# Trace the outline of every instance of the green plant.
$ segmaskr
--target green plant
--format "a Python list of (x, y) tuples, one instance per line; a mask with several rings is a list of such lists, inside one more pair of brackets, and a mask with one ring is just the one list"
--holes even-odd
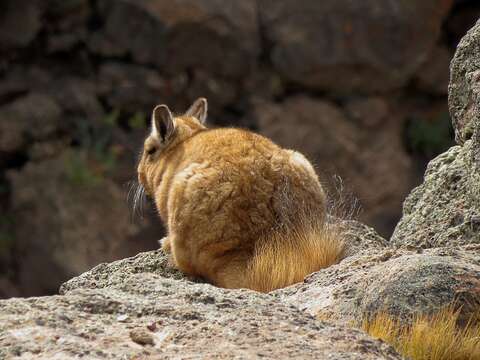
[(450, 119), (448, 113), (444, 113), (436, 119), (431, 120), (412, 118), (407, 127), (407, 140), (409, 148), (414, 152), (424, 155), (431, 158), (445, 151), (454, 144), (453, 135)]
[(87, 153), (83, 151), (72, 151), (68, 153), (65, 162), (65, 169), (66, 175), (69, 181), (73, 184), (79, 186), (92, 186), (98, 184), (102, 179), (92, 169), (89, 164), (88, 157)]
[(103, 123), (110, 126), (117, 126), (119, 121), (120, 115), (120, 110), (118, 109), (114, 109), (114, 110), (107, 114), (102, 120)]
[(146, 117), (144, 113), (142, 112), (136, 112), (135, 114), (128, 119), (128, 124), (130, 128), (135, 129), (144, 129), (146, 126)]
[(79, 146), (67, 156), (65, 166), (68, 179), (73, 183), (77, 185), (95, 185), (116, 168), (118, 161), (118, 154), (121, 150), (119, 146), (112, 145), (112, 135), (115, 127), (119, 125), (120, 112), (117, 108), (108, 114), (98, 122), (81, 121), (76, 124), (76, 138)]

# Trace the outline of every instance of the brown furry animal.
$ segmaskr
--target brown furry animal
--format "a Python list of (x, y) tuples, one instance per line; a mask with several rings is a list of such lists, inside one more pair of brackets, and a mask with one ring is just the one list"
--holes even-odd
[(264, 137), (249, 131), (232, 128), (208, 129), (204, 125), (207, 112), (207, 100), (200, 97), (183, 116), (174, 117), (166, 105), (157, 105), (152, 114), (152, 131), (145, 141), (143, 154), (138, 167), (139, 182), (154, 200), (160, 216), (168, 228), (168, 236), (163, 239), (162, 248), (171, 253), (175, 266), (186, 274), (203, 277), (218, 286), (228, 288), (247, 288), (267, 292), (303, 280), (306, 275), (337, 262), (342, 255), (343, 245), (336, 232), (326, 223), (326, 195), (310, 162), (299, 152), (283, 149)]

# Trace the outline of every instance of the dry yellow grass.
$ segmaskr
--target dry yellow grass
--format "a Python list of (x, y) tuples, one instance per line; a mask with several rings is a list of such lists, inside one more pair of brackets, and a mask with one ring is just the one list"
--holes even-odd
[(479, 321), (480, 309), (464, 327), (459, 327), (457, 323), (459, 312), (454, 306), (450, 306), (431, 316), (416, 316), (410, 325), (402, 325), (400, 321), (383, 312), (378, 314), (372, 318), (363, 321), (362, 328), (371, 335), (393, 345), (397, 351), (406, 357), (416, 360), (480, 360), (480, 325)]
[(300, 231), (295, 232), (286, 238), (282, 234), (278, 234), (278, 239), (270, 238), (268, 242), (264, 242), (256, 248), (256, 252), (250, 264), (248, 273), (249, 281), (253, 289), (263, 292), (267, 292), (303, 281), (305, 276), (339, 262), (342, 258), (345, 250), (345, 246), (340, 233), (335, 224), (321, 223), (302, 226)]

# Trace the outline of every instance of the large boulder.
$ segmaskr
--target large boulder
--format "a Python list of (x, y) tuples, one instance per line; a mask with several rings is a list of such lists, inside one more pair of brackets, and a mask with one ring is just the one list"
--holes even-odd
[(432, 314), (455, 302), (461, 307), (460, 321), (465, 321), (478, 310), (480, 303), (480, 289), (478, 280), (480, 276), (480, 245), (468, 245), (461, 247), (438, 248), (419, 252), (415, 251), (386, 249), (382, 250), (366, 250), (347, 258), (338, 264), (310, 275), (304, 282), (273, 292), (284, 302), (288, 302), (302, 310), (319, 318), (347, 324), (355, 323), (364, 318), (381, 312), (385, 312), (407, 322), (416, 314)]
[(450, 81), (449, 90), (449, 107), (455, 132), (455, 136), (458, 143), (461, 144), (472, 137), (474, 130), (474, 120), (480, 118), (480, 52), (480, 20), (462, 39), (458, 46), (454, 57), (451, 63)]
[(396, 227), (391, 239), (391, 243), (396, 246), (411, 248), (427, 248), (475, 243), (480, 244), (480, 207), (478, 203), (478, 194), (480, 190), (480, 185), (470, 164), (473, 144), (470, 139), (463, 147), (459, 146), (453, 147), (430, 162), (427, 169), (423, 183), (412, 191), (405, 201), (403, 207), (403, 215)]
[(320, 358), (363, 359), (401, 359), (393, 349), (382, 341), (373, 339), (361, 331), (320, 321), (288, 304), (283, 304), (274, 297), (245, 290), (225, 290), (206, 284), (198, 284), (170, 279), (151, 273), (130, 274), (121, 282), (103, 289), (78, 289), (69, 291), (66, 295), (24, 299), (0, 300), (0, 357), (60, 357), (65, 359), (83, 357), (99, 357), (108, 359), (129, 358), (227, 358), (246, 359), (259, 357), (316, 359)]
[(154, 65), (173, 74), (188, 68), (206, 68), (214, 74), (241, 77), (253, 64), (260, 51), (256, 6), (256, 2), (252, 0), (245, 1), (193, 0), (144, 0), (140, 1), (122, 0), (100, 0), (98, 4), (99, 15), (106, 20), (104, 26), (93, 35), (90, 44), (91, 50), (102, 55), (113, 56), (130, 55), (137, 63)]
[(439, 34), (442, 21), (454, 1), (451, 0), (401, 1), (392, 2), (380, 0), (348, 1), (344, 0), (303, 1), (301, 7), (296, 0), (281, 1), (271, 0), (263, 0), (259, 2), (260, 18), (265, 32), (264, 36), (271, 47), (271, 60), (274, 66), (285, 78), (305, 86), (316, 89), (340, 92), (358, 91), (362, 92), (383, 91), (403, 86), (427, 59), (434, 47)]

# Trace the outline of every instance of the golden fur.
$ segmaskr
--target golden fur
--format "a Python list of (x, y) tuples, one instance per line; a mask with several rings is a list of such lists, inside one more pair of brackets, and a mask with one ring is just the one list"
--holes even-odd
[(228, 288), (248, 288), (265, 292), (301, 281), (307, 275), (338, 261), (343, 251), (342, 241), (326, 223), (326, 197), (314, 169), (305, 157), (297, 152), (281, 148), (265, 137), (245, 130), (230, 128), (208, 129), (204, 126), (207, 104), (205, 99), (198, 99), (184, 116), (173, 117), (165, 105), (156, 106), (152, 116), (152, 131), (145, 141), (143, 155), (138, 167), (139, 181), (154, 200), (159, 214), (168, 229), (168, 236), (163, 240), (162, 249), (171, 253), (175, 266), (186, 274), (203, 277), (218, 286)]

